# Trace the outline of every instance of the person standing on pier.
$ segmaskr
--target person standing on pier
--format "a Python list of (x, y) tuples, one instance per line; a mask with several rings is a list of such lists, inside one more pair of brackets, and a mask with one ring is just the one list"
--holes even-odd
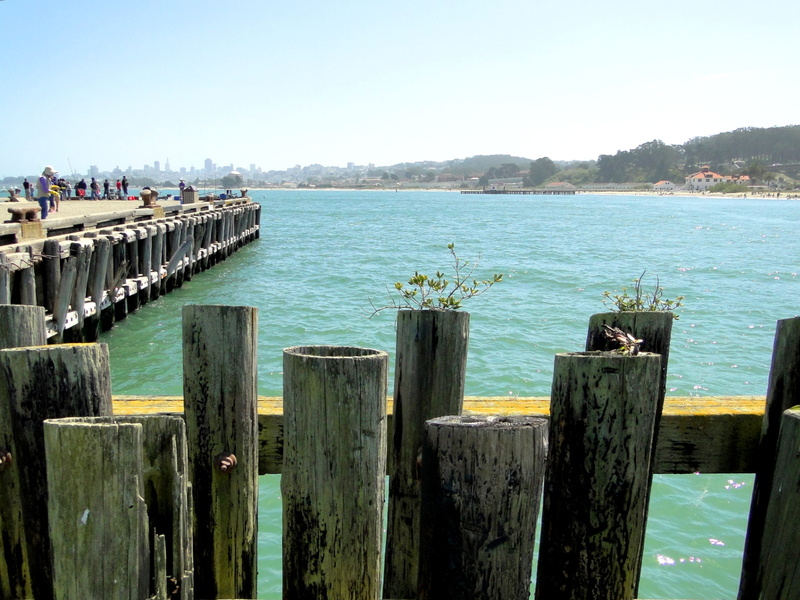
[(99, 184), (96, 180), (96, 178), (92, 177), (90, 185), (91, 193), (91, 200), (99, 200), (100, 198), (99, 188)]
[(109, 179), (105, 179), (103, 185), (104, 192), (103, 195), (103, 199), (110, 199), (110, 193), (109, 195), (110, 188), (110, 184), (108, 180)]
[(41, 208), (41, 219), (43, 220), (47, 218), (50, 199), (51, 178), (55, 173), (54, 169), (50, 166), (46, 166), (43, 170), (42, 175), (38, 178), (36, 186), (36, 194), (37, 200)]
[(122, 182), (121, 183), (124, 194), (124, 197), (127, 198), (128, 196), (128, 181), (126, 176), (123, 176)]
[(122, 196), (122, 185), (119, 179), (117, 179), (116, 182), (116, 187), (117, 199), (121, 200), (125, 199), (127, 199)]
[(26, 200), (32, 200), (31, 184), (28, 182), (27, 178), (25, 178), (23, 184), (25, 195)]

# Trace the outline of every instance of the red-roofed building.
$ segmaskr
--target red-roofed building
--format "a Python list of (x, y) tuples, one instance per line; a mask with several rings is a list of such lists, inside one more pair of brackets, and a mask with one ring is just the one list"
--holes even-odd
[(703, 166), (700, 171), (690, 175), (685, 178), (685, 189), (692, 191), (705, 191), (717, 184), (725, 182), (726, 180), (725, 176), (711, 171), (708, 166)]
[(705, 191), (714, 186), (720, 183), (736, 183), (744, 185), (750, 185), (751, 181), (748, 175), (741, 175), (725, 176), (711, 171), (708, 166), (703, 166), (699, 172), (686, 176), (684, 189), (691, 191)]

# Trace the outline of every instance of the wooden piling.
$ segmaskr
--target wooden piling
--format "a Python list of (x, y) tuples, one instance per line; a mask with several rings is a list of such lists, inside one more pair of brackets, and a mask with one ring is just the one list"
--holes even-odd
[(394, 469), (390, 473), (387, 539), (383, 593), (384, 598), (411, 598), (416, 594), (418, 583), (421, 500), (421, 487), (419, 460), (423, 443), (426, 421), (437, 417), (461, 414), (463, 401), (469, 333), (469, 312), (423, 310), (400, 310), (397, 315), (396, 359), (394, 385), (394, 416), (390, 450)]
[(257, 581), (256, 548), (257, 536), (258, 467), (257, 392), (257, 309), (251, 307), (190, 305), (183, 308), (183, 341), (184, 397), (194, 509), (194, 545), (195, 593), (197, 598), (255, 598)]
[(14, 348), (32, 346), (47, 345), (47, 336), (45, 322), (45, 307), (25, 305), (0, 304), (0, 349)]
[[(616, 327), (642, 341), (639, 348), (640, 351), (661, 355), (661, 372), (653, 442), (655, 448), (658, 443), (661, 417), (665, 400), (672, 326), (675, 319), (674, 313), (667, 311), (622, 311), (596, 314), (590, 317), (585, 351), (609, 351), (619, 349), (619, 343), (612, 341), (605, 333), (605, 326)], [(639, 575), (637, 573), (636, 594), (638, 596)], [(650, 459), (655, 462), (657, 453), (653, 452)], [(645, 523), (647, 522), (648, 506), (645, 515)], [(648, 485), (652, 488), (652, 477)], [(655, 463), (650, 468), (654, 472)]]
[(20, 304), (29, 305), (37, 305), (37, 291), (35, 271), (32, 263), (31, 266), (22, 269), (18, 272), (20, 280), (19, 284), (20, 292)]
[(91, 258), (93, 250), (93, 245), (85, 241), (72, 242), (71, 249), (72, 255), (76, 257), (77, 276), (72, 301), (72, 308), (76, 311), (78, 320), (78, 325), (71, 334), (71, 341), (76, 342), (80, 342), (84, 341), (84, 335), (83, 331), (85, 316), (85, 304), (90, 271)]
[[(0, 425), (0, 453), (3, 463), (0, 469), (0, 598), (9, 599), (33, 597), (25, 543), (20, 491), (19, 471), (13, 468), (12, 437), (9, 429)], [(47, 339), (45, 321), (45, 308), (38, 306), (1, 304), (0, 309), (0, 349), (45, 345)], [(5, 405), (0, 407), (0, 419), (7, 422), (10, 418)]]
[(0, 304), (9, 304), (11, 300), (11, 273), (9, 261), (7, 257), (3, 255), (0, 255)]
[(52, 576), (53, 598), (57, 600), (80, 600), (88, 598), (107, 598), (123, 600), (142, 600), (150, 597), (150, 573), (149, 528), (143, 488), (142, 425), (130, 423), (95, 423), (58, 419), (44, 421), (44, 434), (48, 493), (47, 512), (50, 525), (53, 556)]
[(59, 343), (63, 342), (63, 336), (65, 328), (67, 316), (72, 299), (77, 277), (77, 258), (70, 256), (64, 263), (63, 268), (60, 273), (59, 283), (53, 303), (53, 319), (55, 323), (57, 335), (53, 343)]
[(774, 481), (780, 428), (785, 421), (782, 414), (791, 407), (800, 404), (800, 316), (777, 321), (766, 399), (766, 404), (757, 456), (755, 480), (744, 550), (738, 600), (747, 600), (770, 597), (763, 595), (759, 573), (761, 569), (767, 527), (766, 516)]
[(386, 447), (386, 403), (388, 356), (386, 352), (361, 348), (326, 346), (300, 346), (284, 350), (284, 460), (281, 488), (283, 503), (283, 600), (322, 598), (329, 600), (379, 600)]
[(503, 417), (449, 416), (427, 421), (422, 458), (422, 497), (420, 583), (417, 598), (459, 600), (525, 600), (529, 599), (536, 524), (545, 470), (547, 420), (530, 417)]
[(641, 567), (646, 509), (648, 501), (652, 447), (660, 380), (660, 355), (645, 353), (630, 357), (610, 352), (556, 354), (552, 389), (548, 455), (541, 538), (536, 587), (536, 599), (595, 600), (633, 600)]
[(44, 304), (47, 312), (53, 312), (54, 303), (59, 284), (61, 273), (61, 255), (60, 242), (57, 240), (49, 239), (44, 241), (42, 250), (43, 256)]
[(11, 439), (12, 467), (18, 475), (25, 541), (34, 599), (49, 600), (53, 598), (52, 579), (52, 562), (48, 527), (47, 498), (43, 425), (45, 419), (75, 416), (98, 416), (111, 414), (111, 393), (108, 351), (106, 344), (75, 344), (8, 349), (0, 351), (0, 410), (4, 411), (0, 423), (0, 439)]
[(800, 597), (800, 561), (797, 556), (800, 545), (800, 529), (797, 525), (800, 520), (800, 454), (800, 407), (795, 407), (783, 412), (776, 448), (776, 460), (764, 523), (764, 528), (756, 578), (759, 595), (752, 597), (773, 600), (795, 600)]

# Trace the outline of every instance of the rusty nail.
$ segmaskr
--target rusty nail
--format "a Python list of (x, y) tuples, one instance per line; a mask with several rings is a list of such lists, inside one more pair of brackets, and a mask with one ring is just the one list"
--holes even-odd
[(234, 454), (228, 452), (224, 452), (217, 455), (214, 460), (214, 464), (217, 469), (223, 473), (232, 471), (237, 465), (237, 460)]

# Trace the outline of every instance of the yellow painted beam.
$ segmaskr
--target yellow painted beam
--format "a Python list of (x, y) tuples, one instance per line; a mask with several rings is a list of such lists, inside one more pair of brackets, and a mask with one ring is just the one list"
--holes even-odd
[[(655, 473), (748, 473), (755, 471), (755, 458), (765, 406), (765, 398), (761, 396), (726, 396), (722, 397), (666, 397), (656, 453)], [(283, 398), (261, 396), (258, 403), (260, 448), (259, 473), (280, 473), (282, 459), (283, 427)], [(464, 412), (468, 414), (525, 415), (547, 417), (549, 413), (549, 397), (534, 397), (514, 398), (502, 397), (469, 397), (465, 399)], [(182, 396), (117, 396), (113, 398), (114, 415), (169, 413), (183, 413)], [(391, 416), (392, 403), (390, 398), (388, 409)]]

